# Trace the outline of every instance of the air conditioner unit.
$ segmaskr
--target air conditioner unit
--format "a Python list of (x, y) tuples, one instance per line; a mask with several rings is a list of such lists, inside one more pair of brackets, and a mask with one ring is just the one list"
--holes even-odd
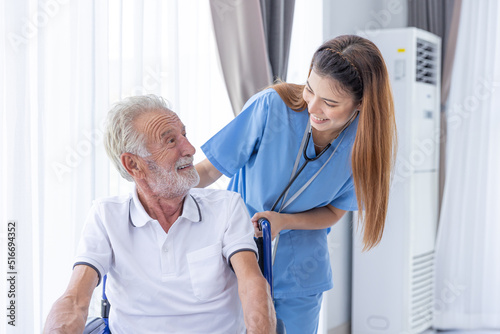
[[(390, 333), (407, 334), (420, 333), (433, 325), (435, 241), (438, 217), (440, 117), (440, 75), (441, 45), (440, 38), (428, 32), (414, 28), (398, 29), (376, 30), (358, 34), (376, 43), (383, 56), (389, 72), (394, 99), (398, 137), (398, 150), (383, 237), (379, 245), (370, 251), (362, 252), (362, 234), (354, 229), (353, 243), (352, 334)], [(358, 218), (354, 215), (354, 225)]]

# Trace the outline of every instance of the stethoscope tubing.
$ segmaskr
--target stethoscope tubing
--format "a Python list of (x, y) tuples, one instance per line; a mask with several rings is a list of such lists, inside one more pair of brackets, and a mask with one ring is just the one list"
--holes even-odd
[(308, 147), (311, 135), (311, 131), (308, 131), (306, 142), (303, 148), (303, 156), (305, 160), (305, 161), (292, 178), (288, 183), (278, 198), (274, 203), (270, 211), (274, 211), (276, 207), (282, 198), (284, 197), (288, 190), (292, 185), (300, 174), (308, 164), (309, 162), (314, 161), (318, 159), (330, 148), (331, 144), (330, 142), (318, 155), (313, 158), (308, 157), (307, 152), (307, 147)]
[[(318, 159), (330, 148), (333, 141), (326, 146), (316, 157), (312, 158), (308, 157), (307, 150), (312, 132), (312, 128), (308, 121), (309, 130), (307, 133), (307, 137), (303, 147), (303, 151), (302, 151), (305, 161), (302, 165), (293, 176), (288, 183), (278, 198), (274, 203), (270, 211), (274, 211), (279, 203), (282, 199), (287, 194), (289, 189), (306, 166), (309, 162), (314, 161)], [(280, 234), (277, 234), (274, 243), (272, 254), (272, 266), (274, 265), (274, 261), (276, 256), (277, 248), (279, 242)], [(339, 136), (344, 132), (356, 117), (359, 111), (356, 111), (346, 123), (339, 134)], [(326, 164), (331, 159), (337, 150), (340, 144), (343, 140), (346, 134), (344, 133), (339, 143), (338, 143), (329, 159), (324, 163)], [(318, 172), (319, 173), (323, 169), (324, 165), (322, 166)], [(281, 207), (279, 211), (280, 213), (283, 208), (283, 203)], [(285, 199), (283, 199), (284, 204)], [(311, 182), (312, 180), (308, 181)]]

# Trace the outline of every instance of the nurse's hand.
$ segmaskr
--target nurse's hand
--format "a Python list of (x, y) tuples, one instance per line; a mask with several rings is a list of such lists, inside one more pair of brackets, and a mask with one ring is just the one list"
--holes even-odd
[(286, 223), (286, 218), (287, 214), (283, 214), (272, 211), (266, 211), (262, 212), (257, 212), (251, 219), (252, 223), (254, 227), (255, 237), (262, 237), (262, 231), (259, 230), (258, 221), (261, 218), (266, 218), (270, 222), (271, 230), (271, 235), (272, 241), (278, 235), (280, 231), (286, 229), (285, 225)]

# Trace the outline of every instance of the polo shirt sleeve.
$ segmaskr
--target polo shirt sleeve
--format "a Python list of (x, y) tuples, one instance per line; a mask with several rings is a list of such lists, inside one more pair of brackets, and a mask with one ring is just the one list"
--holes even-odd
[(358, 210), (356, 197), (353, 178), (352, 174), (341, 189), (335, 199), (329, 204), (336, 208), (347, 211), (354, 211)]
[(243, 251), (252, 251), (258, 256), (257, 248), (254, 239), (254, 230), (246, 207), (240, 195), (236, 193), (232, 193), (228, 207), (229, 212), (225, 230), (222, 242), (222, 251), (223, 255), (227, 260), (229, 265), (231, 266), (230, 259), (236, 253)]
[(98, 201), (94, 201), (93, 205), (87, 217), (77, 251), (74, 267), (78, 265), (86, 265), (91, 267), (97, 272), (99, 279), (98, 286), (102, 278), (108, 271), (112, 260), (112, 250), (106, 228), (105, 227), (101, 218), (101, 208)]
[(253, 153), (258, 151), (266, 124), (268, 112), (269, 103), (273, 90), (269, 89), (256, 94), (248, 100), (240, 114), (221, 130), (204, 144), (201, 148), (208, 159), (220, 172), (230, 178), (240, 170), (250, 159)]

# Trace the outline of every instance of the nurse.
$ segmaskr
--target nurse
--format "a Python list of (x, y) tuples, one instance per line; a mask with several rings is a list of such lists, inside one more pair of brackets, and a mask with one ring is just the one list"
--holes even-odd
[(231, 178), (228, 189), (240, 193), (248, 208), (255, 228), (259, 217), (266, 217), (271, 223), (272, 236), (277, 244), (273, 269), (275, 306), (278, 318), (283, 319), (288, 333), (304, 334), (317, 332), (323, 291), (333, 288), (327, 241), (328, 230), (348, 211), (359, 210), (363, 223), (363, 241), (366, 250), (375, 246), (381, 239), (387, 210), (391, 169), (393, 165), (396, 140), (394, 108), (387, 70), (380, 52), (372, 42), (357, 36), (340, 36), (323, 44), (314, 54), (305, 85), (278, 83), (258, 93), (248, 100), (240, 114), (206, 143), (202, 147), (207, 159), (195, 166), (201, 178), (198, 187), (207, 187), (223, 174)]

